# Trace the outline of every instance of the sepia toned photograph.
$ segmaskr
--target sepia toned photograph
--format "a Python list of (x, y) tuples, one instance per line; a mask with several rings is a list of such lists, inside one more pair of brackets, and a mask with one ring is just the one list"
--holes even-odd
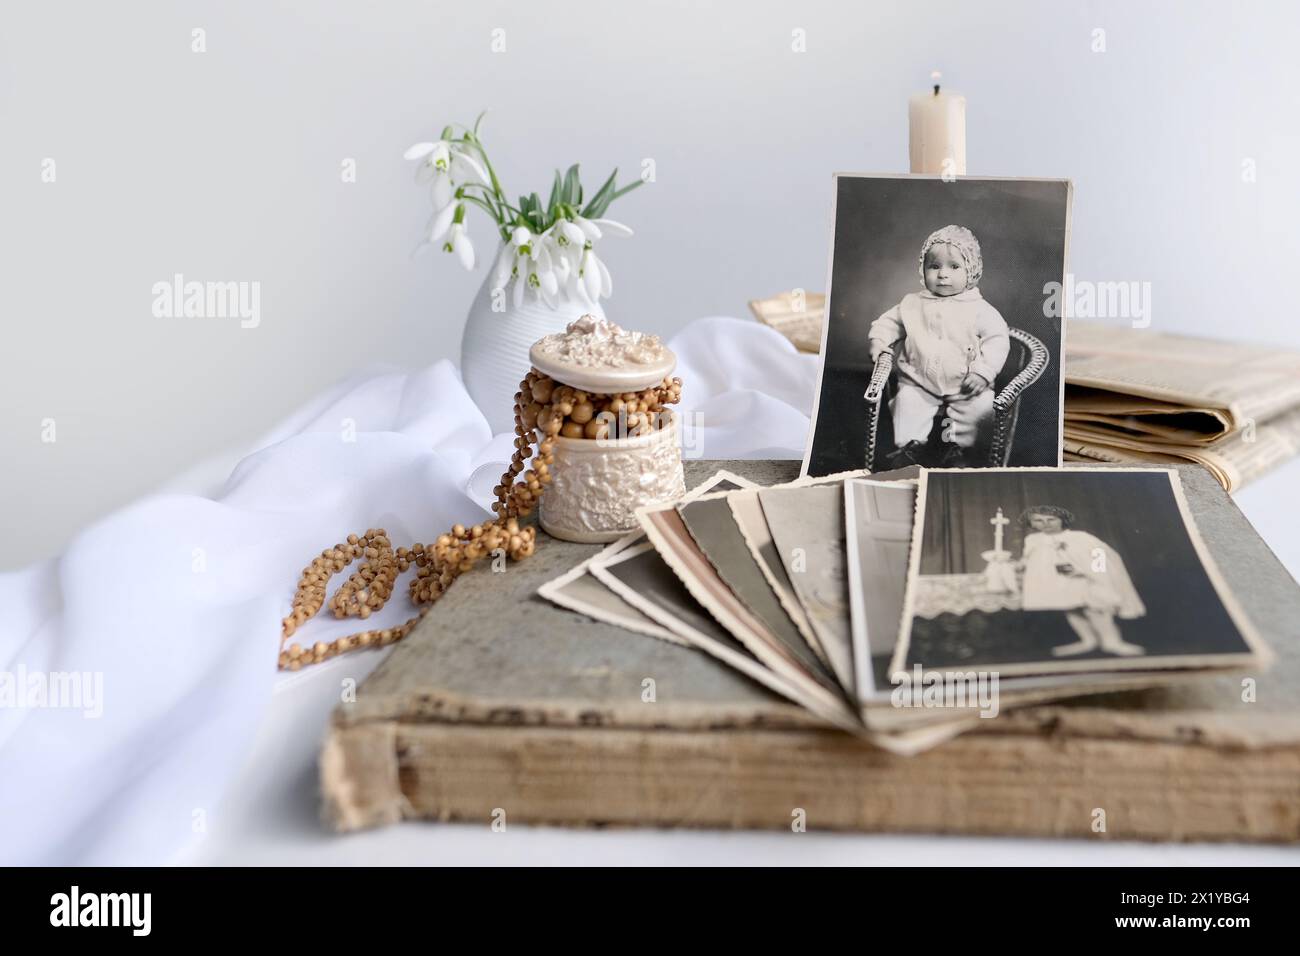
[(1070, 181), (849, 175), (836, 175), (829, 297), (823, 331), (821, 376), (802, 473), (819, 476), (861, 467), (874, 471), (906, 467), (982, 467), (1058, 465), (1061, 459), (1063, 338), (1061, 317), (1046, 292), (1065, 277), (1072, 187)]
[[(676, 643), (685, 643), (677, 634), (659, 624), (619, 596), (593, 573), (592, 564), (596, 561), (610, 558), (644, 540), (644, 534), (638, 529), (609, 544), (596, 555), (538, 588), (537, 594), (560, 606), (600, 621)], [(710, 492), (730, 491), (750, 487), (753, 483), (722, 469), (688, 493), (684, 500), (688, 501)]]
[[(735, 599), (701, 555), (694, 551), (687, 532), (670, 508), (649, 536), (661, 544), (643, 543), (592, 563), (592, 572), (617, 595), (694, 647), (704, 651), (785, 698), (841, 728), (853, 728), (851, 714), (839, 697), (749, 631), (741, 632), (719, 619), (719, 605)], [(676, 538), (679, 549), (664, 549), (662, 534)], [(693, 565), (699, 570), (686, 577), (681, 569)], [(707, 589), (718, 599), (699, 600)]]
[(743, 535), (752, 557), (787, 615), (807, 644), (822, 661), (829, 663), (828, 655), (812, 625), (796, 593), (793, 581), (785, 566), (761, 504), (757, 490), (728, 494), (727, 502), (737, 527)]
[[(793, 631), (774, 632), (768, 620), (753, 611), (732, 588), (694, 537), (683, 515), (684, 506), (668, 505), (638, 509), (637, 515), (648, 539), (698, 603), (765, 665), (797, 683), (806, 685), (810, 693), (825, 697), (836, 712), (847, 712), (838, 689), (820, 661)], [(747, 550), (741, 556), (742, 541), (732, 549), (732, 557), (754, 564)], [(730, 518), (724, 500), (717, 498), (721, 505), (717, 515)], [(689, 504), (711, 500), (709, 495)]]
[(1177, 472), (1163, 469), (1070, 468), (933, 471), (922, 473), (901, 636), (890, 668), (895, 673), (913, 666), (997, 670), (1007, 674), (1225, 666), (1260, 662), (1266, 655), (1247, 619), (1226, 588), (1190, 519)]
[(845, 482), (842, 494), (846, 535), (848, 593), (857, 696), (864, 704), (887, 694), (889, 663), (896, 647), (902, 611), (915, 510), (917, 488), (915, 482), (890, 482), (858, 479)]
[(842, 501), (842, 481), (830, 481), (823, 484), (794, 485), (760, 490), (757, 494), (781, 564), (841, 685), (851, 693), (854, 686), (853, 661), (849, 629), (848, 598), (844, 561), (844, 511)]

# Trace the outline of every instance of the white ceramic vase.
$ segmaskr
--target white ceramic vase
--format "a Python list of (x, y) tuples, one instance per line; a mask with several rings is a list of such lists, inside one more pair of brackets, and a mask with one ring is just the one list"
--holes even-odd
[(461, 374), (469, 395), (486, 418), (494, 434), (514, 431), (514, 395), (530, 367), (529, 351), (534, 342), (546, 335), (563, 331), (570, 322), (587, 313), (603, 319), (604, 314), (599, 305), (585, 306), (562, 296), (558, 308), (552, 309), (531, 293), (526, 293), (519, 308), (513, 304), (513, 288), (508, 288), (503, 297), (505, 309), (499, 312), (492, 310), (492, 276), (490, 270), (469, 309), (461, 345)]

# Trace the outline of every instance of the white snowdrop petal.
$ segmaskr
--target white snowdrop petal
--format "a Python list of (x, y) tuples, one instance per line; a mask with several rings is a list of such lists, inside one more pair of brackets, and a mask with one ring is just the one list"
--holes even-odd
[(599, 259), (593, 255), (592, 258), (598, 268), (602, 286), (602, 292), (603, 296), (608, 297), (612, 295), (612, 278), (605, 264)]
[(406, 150), (404, 154), (404, 159), (409, 160), (416, 160), (427, 156), (434, 151), (438, 144), (434, 142), (422, 142), (413, 145)]
[(589, 257), (584, 265), (582, 277), (585, 290), (589, 299), (594, 302), (599, 298), (601, 286), (601, 276), (598, 268)]
[(627, 226), (616, 221), (602, 218), (593, 221), (602, 231), (611, 235), (619, 237), (629, 237), (633, 235), (633, 230)]
[(436, 215), (430, 228), (430, 242), (436, 242), (449, 232), (458, 206), (453, 203), (449, 203)]
[[(471, 156), (468, 153), (457, 151), (454, 156), (453, 163), (465, 170), (479, 182), (484, 183), (489, 183), (489, 176), (482, 166)], [(468, 181), (468, 176), (465, 177)]]
[(512, 270), (511, 253), (510, 247), (504, 245), (494, 265), (493, 280), (493, 291), (503, 290), (511, 275)]
[(454, 249), (465, 269), (470, 270), (474, 269), (475, 259), (474, 252), (472, 244), (468, 237), (462, 234), (458, 236), (455, 244)]

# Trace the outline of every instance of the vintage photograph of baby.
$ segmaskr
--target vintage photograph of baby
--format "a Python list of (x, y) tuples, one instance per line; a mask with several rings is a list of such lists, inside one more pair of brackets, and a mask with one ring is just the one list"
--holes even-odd
[(1221, 666), (1254, 661), (1258, 645), (1247, 621), (1227, 592), (1190, 519), (1177, 471), (1164, 469), (1103, 468), (934, 470), (922, 474), (902, 627), (890, 672), (913, 667), (997, 670), (1005, 674)]
[(1071, 188), (1069, 181), (848, 175), (836, 175), (830, 277), (822, 346), (822, 369), (802, 473), (819, 476), (862, 467), (875, 471), (918, 465), (929, 467), (982, 467), (1057, 465), (1061, 458), (1063, 325), (1048, 291), (1065, 280)]

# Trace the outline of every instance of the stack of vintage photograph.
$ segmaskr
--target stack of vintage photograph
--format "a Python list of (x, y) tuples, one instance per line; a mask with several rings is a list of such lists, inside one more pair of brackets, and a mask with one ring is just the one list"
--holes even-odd
[(1062, 465), (1064, 327), (1061, 314), (1043, 294), (1065, 284), (1071, 190), (1068, 181), (838, 176), (830, 279), (822, 326), (820, 387), (800, 479), (763, 488), (735, 474), (720, 471), (681, 500), (639, 510), (640, 528), (539, 589), (547, 600), (592, 618), (705, 651), (823, 719), (897, 753), (916, 753), (1014, 707), (1089, 694), (1184, 682), (1215, 673), (1265, 667), (1271, 657), (1226, 585), (1203, 541), (1174, 467)]
[(1008, 708), (1067, 697), (1170, 683), (1218, 671), (1263, 667), (1269, 656), (1216, 570), (1189, 514), (1177, 472), (1160, 469), (1113, 468), (924, 470), (915, 467), (868, 476), (861, 471), (761, 488), (736, 475), (721, 471), (681, 501), (641, 511), (642, 533), (629, 535), (540, 589), (545, 598), (589, 617), (705, 651), (822, 718), (898, 753), (918, 752)]

